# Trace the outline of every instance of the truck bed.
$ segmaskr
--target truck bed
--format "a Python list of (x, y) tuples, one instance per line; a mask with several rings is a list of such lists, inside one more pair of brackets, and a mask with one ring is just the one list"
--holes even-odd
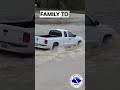
[(39, 37), (49, 38), (56, 37), (60, 37), (56, 35), (52, 35), (48, 34), (49, 35), (39, 35)]

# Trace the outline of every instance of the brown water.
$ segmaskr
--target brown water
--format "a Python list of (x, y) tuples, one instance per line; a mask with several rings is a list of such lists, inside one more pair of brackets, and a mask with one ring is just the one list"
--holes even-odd
[(100, 47), (89, 49), (86, 50), (86, 66), (87, 64), (86, 68), (87, 66), (86, 71), (89, 72), (100, 72), (105, 70), (105, 71), (109, 70), (107, 71), (111, 70), (115, 70), (119, 67), (120, 63), (120, 44), (119, 42), (120, 38), (118, 37), (114, 39), (113, 39), (107, 44), (105, 46), (105, 44)]
[[(116, 72), (116, 68), (120, 69), (120, 67), (118, 66), (120, 63), (120, 42), (119, 44), (120, 40), (120, 17), (119, 10), (120, 12), (119, 4), (119, 0), (114, 0), (116, 1), (112, 0), (87, 0), (86, 3), (86, 13), (90, 15), (99, 20), (102, 24), (109, 25), (111, 27), (117, 32), (116, 37), (111, 40), (111, 42), (106, 45), (104, 45), (100, 47), (88, 50), (86, 50), (86, 59), (88, 64), (86, 64), (91, 66), (86, 69), (88, 69), (88, 71), (98, 70), (96, 71), (102, 71), (103, 69), (110, 70), (108, 69), (115, 70)], [(91, 67), (92, 65), (92, 68), (89, 68)]]
[[(85, 34), (85, 16), (81, 14), (71, 14), (70, 18), (68, 19), (39, 19), (39, 17), (36, 21), (36, 28), (35, 33), (38, 34), (48, 34), (49, 30), (52, 29), (67, 29), (71, 31), (73, 33), (77, 35), (82, 37), (83, 38), (83, 42), (79, 45), (74, 47), (68, 48), (59, 47), (58, 49), (54, 50), (44, 50), (36, 49), (35, 52), (35, 76), (36, 76), (35, 80), (36, 84), (35, 83), (36, 89), (37, 90), (73, 90), (69, 83), (69, 79), (73, 74), (78, 73), (80, 74), (85, 78), (85, 40), (84, 42)], [(84, 84), (81, 89), (81, 90), (85, 90), (85, 84)], [(41, 21), (40, 25), (39, 22), (39, 21)], [(57, 21), (57, 25), (56, 23)], [(84, 82), (85, 80), (84, 78)], [(47, 84), (47, 88), (46, 86)]]
[[(85, 37), (85, 30), (84, 19), (85, 19), (84, 15), (80, 14), (82, 15), (78, 14), (72, 14), (70, 19), (67, 19), (67, 22), (72, 22), (69, 24), (67, 24), (63, 21), (61, 19), (50, 19), (50, 22), (54, 21), (55, 22), (59, 21), (61, 20), (61, 22), (64, 22), (61, 24), (52, 24), (48, 22), (48, 25), (47, 22), (46, 20), (42, 19), (45, 21), (46, 21), (46, 24), (41, 24), (43, 25), (36, 24), (36, 29), (35, 34), (40, 34), (40, 35), (44, 34), (48, 34), (49, 30), (52, 29), (67, 29), (71, 31), (73, 33), (77, 35), (82, 37), (84, 39)], [(36, 65), (39, 63), (46, 62), (52, 59), (53, 59), (57, 60), (58, 58), (56, 57), (60, 55), (63, 56), (66, 60), (66, 54), (70, 54), (68, 55), (71, 56), (71, 59), (73, 55), (81, 54), (85, 53), (85, 49), (84, 49), (85, 47), (84, 40), (83, 41), (81, 44), (81, 46), (71, 48), (67, 49), (63, 48), (60, 48), (56, 51), (49, 50), (47, 51), (40, 50), (36, 50), (35, 54), (36, 62), (37, 62)], [(79, 57), (76, 57), (76, 59), (79, 59)]]
[(87, 49), (86, 52), (86, 77), (87, 84), (86, 84), (88, 89), (91, 90), (118, 90), (120, 89), (119, 84), (120, 78), (119, 80), (120, 72), (120, 9), (119, 0), (86, 0), (86, 13), (96, 18), (103, 24), (108, 25), (114, 29), (117, 33), (117, 37), (111, 40), (107, 45), (103, 45), (103, 46), (91, 49)]
[[(31, 90), (34, 89), (34, 57), (24, 57), (24, 56), (19, 54), (13, 53), (6, 51), (4, 51), (0, 50), (0, 80), (2, 83), (1, 82), (1, 86), (0, 88), (4, 90), (12, 90), (16, 89), (19, 90), (27, 88)], [(7, 84), (7, 88), (6, 86)]]

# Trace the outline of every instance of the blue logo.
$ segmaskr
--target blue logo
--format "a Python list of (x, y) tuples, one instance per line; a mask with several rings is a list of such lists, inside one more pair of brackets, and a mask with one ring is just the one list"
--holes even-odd
[(82, 86), (83, 82), (83, 78), (78, 74), (73, 74), (75, 75), (71, 76), (70, 81), (71, 86), (75, 88), (80, 88)]

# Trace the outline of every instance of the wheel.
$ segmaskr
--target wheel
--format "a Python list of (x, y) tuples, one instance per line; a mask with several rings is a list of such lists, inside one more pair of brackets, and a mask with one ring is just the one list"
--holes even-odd
[(54, 44), (53, 42), (53, 46), (52, 49), (54, 49), (58, 47), (59, 45), (56, 41)]
[(109, 43), (112, 37), (112, 35), (106, 35), (105, 37), (104, 35), (103, 42), (104, 44)]
[(78, 46), (81, 42), (82, 41), (78, 41)]

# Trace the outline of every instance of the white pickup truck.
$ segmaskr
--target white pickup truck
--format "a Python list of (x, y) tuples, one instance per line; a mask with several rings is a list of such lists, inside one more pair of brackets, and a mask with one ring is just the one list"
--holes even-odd
[(35, 38), (35, 46), (36, 48), (47, 49), (52, 49), (57, 46), (69, 47), (75, 45), (79, 44), (82, 40), (82, 38), (78, 36), (72, 34), (70, 31), (62, 29), (52, 29), (54, 30), (50, 30), (48, 35), (36, 35)]
[(113, 36), (114, 38), (116, 34), (115, 30), (114, 30), (110, 27), (106, 25), (102, 25), (98, 22), (100, 21), (95, 20), (89, 16), (87, 15), (85, 15), (85, 39), (86, 47), (91, 47), (92, 45), (92, 47), (96, 46), (94, 47), (102, 45), (104, 43), (108, 43), (108, 42)]
[(34, 33), (35, 29), (34, 20), (34, 0), (14, 0), (10, 1), (6, 0), (1, 0), (0, 3), (0, 49), (10, 51), (22, 53), (26, 53), (26, 54), (30, 53), (34, 53), (35, 49), (34, 51)]

